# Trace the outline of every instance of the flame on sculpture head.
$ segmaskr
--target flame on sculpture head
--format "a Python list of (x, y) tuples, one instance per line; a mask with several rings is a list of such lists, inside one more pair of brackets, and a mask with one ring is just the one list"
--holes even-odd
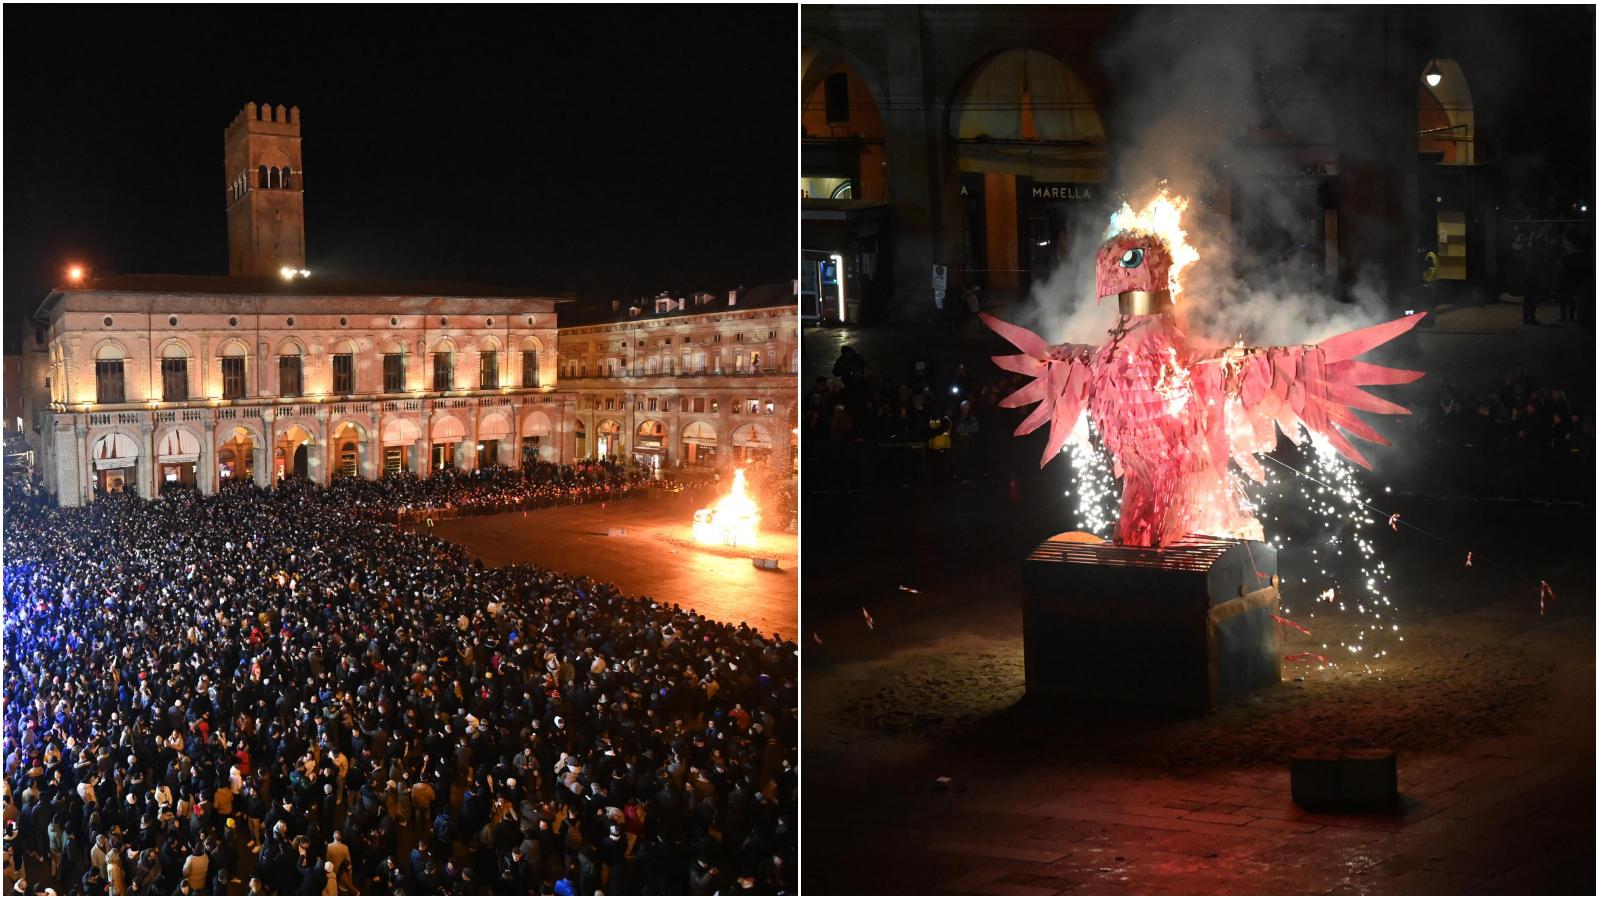
[(1171, 262), (1168, 274), (1170, 291), (1175, 301), (1180, 292), (1180, 273), (1186, 267), (1199, 259), (1199, 252), (1186, 242), (1186, 234), (1181, 225), (1182, 214), (1188, 209), (1189, 201), (1185, 197), (1171, 195), (1164, 187), (1158, 195), (1136, 212), (1126, 201), (1111, 217), (1107, 238), (1122, 232), (1141, 232), (1153, 235), (1165, 244), (1170, 252)]
[(736, 469), (733, 484), (729, 494), (719, 499), (711, 506), (697, 511), (694, 518), (693, 533), (696, 540), (702, 543), (735, 546), (749, 546), (755, 544), (760, 519), (758, 506), (746, 492), (744, 469)]

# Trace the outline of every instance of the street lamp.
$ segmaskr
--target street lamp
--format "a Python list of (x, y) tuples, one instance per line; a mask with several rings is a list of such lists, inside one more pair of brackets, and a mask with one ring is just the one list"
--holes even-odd
[(1429, 65), (1425, 73), (1424, 78), (1429, 87), (1437, 87), (1441, 82), (1443, 77), (1442, 73), (1437, 64), (1437, 60), (1431, 60)]
[(85, 274), (85, 268), (80, 264), (73, 264), (68, 267), (67, 273), (69, 281), (76, 283), (80, 283), (84, 280)]

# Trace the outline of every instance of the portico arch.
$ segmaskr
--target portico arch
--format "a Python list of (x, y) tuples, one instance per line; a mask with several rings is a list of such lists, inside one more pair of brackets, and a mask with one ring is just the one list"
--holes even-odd
[(193, 430), (183, 426), (171, 426), (155, 435), (156, 457), (155, 483), (157, 493), (163, 492), (168, 486), (177, 485), (193, 488), (197, 483), (197, 475), (202, 449), (201, 439)]
[(311, 452), (316, 443), (313, 433), (308, 427), (292, 422), (278, 430), (273, 447), (272, 477), (275, 482), (289, 477), (308, 478), (311, 473)]
[(105, 432), (95, 440), (92, 446), (91, 456), (96, 482), (96, 493), (118, 493), (137, 490), (140, 455), (138, 439), (134, 435), (121, 431)]
[(751, 423), (740, 425), (733, 429), (731, 442), (733, 449), (733, 458), (736, 464), (758, 464), (766, 462), (771, 458), (775, 448), (773, 437), (767, 428), (761, 424)]
[(658, 473), (666, 465), (667, 441), (667, 428), (662, 421), (655, 419), (646, 419), (639, 424), (635, 431), (633, 457), (635, 465)]
[(476, 450), (479, 467), (503, 463), (509, 450), (513, 431), (509, 416), (504, 412), (497, 410), (484, 415), (479, 421), (477, 432)]
[(367, 431), (359, 422), (348, 420), (340, 424), (331, 431), (330, 446), (328, 450), (333, 477), (359, 477), (362, 471), (363, 455), (362, 449), (367, 439)]
[(450, 467), (457, 462), (458, 445), (466, 439), (466, 428), (459, 418), (450, 413), (436, 414), (432, 423), (429, 439), (431, 447), (430, 470), (436, 472)]
[(382, 456), (382, 471), (384, 475), (414, 469), (413, 451), (422, 438), (421, 429), (417, 422), (407, 416), (390, 416), (384, 421), (381, 430)]
[(253, 425), (223, 424), (217, 436), (217, 450), (216, 465), (219, 485), (234, 483), (247, 483), (255, 479), (258, 466), (264, 462), (256, 457), (266, 446), (259, 431)]
[(685, 466), (706, 467), (713, 467), (717, 464), (718, 442), (716, 428), (707, 422), (696, 420), (684, 425), (680, 434), (681, 449), (680, 458)]
[(555, 451), (552, 445), (552, 425), (549, 415), (542, 410), (535, 409), (530, 411), (523, 417), (521, 425), (522, 465), (526, 466), (537, 461), (551, 461)]
[(618, 421), (611, 419), (604, 419), (597, 426), (596, 459), (616, 461), (624, 450), (623, 429)]

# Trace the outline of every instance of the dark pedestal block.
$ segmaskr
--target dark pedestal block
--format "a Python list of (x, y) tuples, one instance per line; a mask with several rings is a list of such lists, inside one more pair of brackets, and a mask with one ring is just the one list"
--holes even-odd
[(1278, 586), (1275, 549), (1265, 543), (1193, 537), (1161, 550), (1079, 542), (1073, 535), (1059, 535), (1040, 544), (1024, 562), (1024, 577), (1029, 589), (1024, 608), (1026, 690), (1030, 696), (1058, 697), (1080, 704), (1137, 713), (1199, 713), (1280, 681), (1280, 662), (1277, 631)]

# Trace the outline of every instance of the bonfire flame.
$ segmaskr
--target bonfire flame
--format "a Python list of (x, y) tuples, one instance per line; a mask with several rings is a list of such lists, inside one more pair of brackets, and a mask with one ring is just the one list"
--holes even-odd
[(736, 469), (731, 491), (709, 507), (697, 511), (694, 518), (693, 533), (696, 540), (706, 544), (721, 544), (731, 546), (752, 546), (756, 541), (760, 518), (758, 506), (745, 490), (745, 474), (743, 469)]
[(1168, 274), (1171, 294), (1175, 302), (1181, 290), (1180, 275), (1183, 269), (1199, 259), (1199, 252), (1186, 241), (1186, 233), (1180, 224), (1182, 216), (1189, 206), (1189, 201), (1186, 197), (1170, 195), (1165, 188), (1137, 212), (1126, 202), (1112, 215), (1106, 237), (1111, 237), (1121, 232), (1141, 232), (1154, 235), (1165, 244), (1171, 255), (1171, 262)]

